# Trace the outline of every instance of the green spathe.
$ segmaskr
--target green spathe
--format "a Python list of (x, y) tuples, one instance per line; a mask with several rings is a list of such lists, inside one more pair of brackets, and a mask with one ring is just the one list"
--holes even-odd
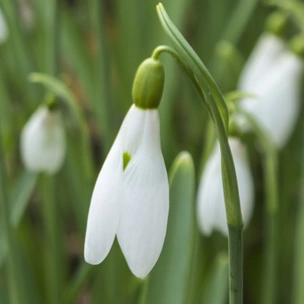
[(158, 108), (161, 98), (163, 90), (164, 84), (164, 70), (163, 66), (160, 61), (152, 58), (148, 58), (142, 62), (137, 71), (134, 80), (132, 93), (134, 102), (136, 106), (142, 109), (154, 109)]

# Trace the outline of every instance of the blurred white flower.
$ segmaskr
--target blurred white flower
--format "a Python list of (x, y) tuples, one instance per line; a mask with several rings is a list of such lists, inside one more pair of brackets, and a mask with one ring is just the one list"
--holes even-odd
[(98, 176), (92, 196), (88, 218), (85, 245), (85, 260), (91, 264), (100, 264), (108, 254), (116, 234), (122, 251), (133, 274), (141, 278), (145, 277), (152, 269), (159, 257), (165, 239), (169, 207), (169, 190), (167, 174), (161, 150), (160, 141), (159, 118), (157, 109), (144, 110), (132, 105), (123, 122), (122, 126)]
[(25, 167), (30, 171), (39, 172), (45, 172), (51, 174), (53, 174), (60, 170), (63, 164), (66, 150), (66, 144), (64, 127), (61, 114), (58, 110), (51, 110), (45, 106), (41, 106), (32, 115), (24, 127), (21, 134), (21, 157)]
[(268, 75), (266, 74), (286, 48), (284, 41), (275, 35), (267, 32), (261, 35), (243, 68), (242, 72), (240, 76), (238, 86), (240, 90), (250, 92), (254, 91), (258, 84), (263, 83), (263, 79)]
[(0, 44), (5, 42), (7, 40), (9, 32), (8, 34), (8, 28), (7, 23), (5, 19), (4, 15), (0, 7)]
[(240, 106), (252, 116), (268, 134), (278, 148), (283, 147), (290, 136), (295, 126), (300, 109), (301, 75), (303, 71), (303, 61), (295, 54), (286, 48), (283, 42), (278, 38), (270, 34), (264, 34), (261, 38), (244, 68), (239, 81), (239, 90), (253, 93), (258, 97), (254, 98), (246, 98), (240, 101)]
[[(217, 230), (227, 236), (228, 232), (226, 217), (224, 197), (221, 170), (221, 155), (219, 143), (217, 143), (206, 164), (199, 184), (197, 200), (197, 219), (199, 227), (202, 233), (209, 236), (213, 230)], [(242, 213), (245, 226), (248, 224), (252, 215), (253, 207), (254, 190), (253, 181), (245, 148), (237, 138), (229, 137), (229, 142), (235, 166), (238, 183), (240, 198)]]

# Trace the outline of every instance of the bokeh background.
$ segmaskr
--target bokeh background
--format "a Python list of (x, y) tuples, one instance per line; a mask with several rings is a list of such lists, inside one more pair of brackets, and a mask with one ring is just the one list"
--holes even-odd
[[(137, 303), (160, 303), (155, 295), (147, 296), (148, 280), (139, 280), (131, 274), (116, 242), (105, 262), (98, 266), (87, 265), (82, 257), (87, 214), (93, 187), (98, 173), (116, 135), (122, 120), (132, 102), (131, 94), (133, 78), (140, 63), (152, 54), (153, 49), (159, 45), (170, 43), (161, 26), (155, 8), (158, 1), (116, 0), (0, 0), (0, 6), (7, 24), (7, 38), (0, 43), (0, 127), (2, 150), (1, 160), (4, 198), (8, 208), (12, 245), (9, 252), (3, 234), (5, 230), (0, 229), (0, 304)], [(265, 22), (270, 13), (280, 8), (290, 13), (292, 18), (287, 38), (303, 30), (304, 6), (300, 1), (216, 0), (163, 0), (164, 5), (171, 18), (199, 55), (224, 93), (235, 90), (242, 67), (263, 30)], [(49, 92), (48, 87), (30, 81), (29, 75), (34, 72), (42, 73), (58, 78), (71, 93), (85, 125), (88, 141), (81, 140), (82, 128), (67, 107), (63, 107), (68, 145), (67, 155), (62, 170), (53, 177), (26, 171), (21, 162), (19, 144), (21, 130), (28, 119)], [(160, 59), (164, 63), (166, 76), (164, 92), (160, 108), (162, 148), (166, 165), (169, 170), (177, 154), (184, 149), (193, 155), (197, 185), (203, 159), (206, 139), (210, 130), (207, 112), (188, 79), (173, 59), (164, 53)], [(295, 267), (296, 254), (303, 245), (295, 238), (303, 196), (301, 192), (303, 185), (303, 121), (301, 114), (296, 129), (288, 144), (279, 154), (279, 222), (278, 273), (276, 285), (276, 303), (294, 303), (295, 286), (304, 271), (304, 255), (301, 263), (303, 271)], [(169, 295), (165, 303), (228, 303), (227, 239), (216, 232), (210, 237), (200, 236), (192, 213), (192, 241), (182, 239), (179, 254), (190, 253), (189, 274), (185, 275), (180, 264), (176, 264), (174, 273), (167, 274), (165, 269), (155, 269), (160, 286), (165, 284), (165, 277), (183, 277), (185, 284), (184, 298), (176, 302)], [(259, 303), (262, 290), (264, 235), (264, 198), (262, 164), (263, 157), (249, 134), (247, 139), (256, 190), (254, 216), (244, 234), (244, 304)], [(170, 237), (177, 239), (183, 228), (183, 217), (181, 213)], [(14, 267), (7, 267), (8, 255), (14, 257)], [(210, 293), (217, 294), (219, 299), (209, 301)], [(194, 211), (195, 197), (187, 203)]]

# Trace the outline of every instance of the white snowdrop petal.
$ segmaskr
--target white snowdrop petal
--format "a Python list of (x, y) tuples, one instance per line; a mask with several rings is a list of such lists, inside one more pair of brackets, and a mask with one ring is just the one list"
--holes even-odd
[[(218, 143), (217, 143), (205, 167), (199, 186), (197, 204), (197, 218), (200, 229), (205, 235), (210, 235), (213, 230), (217, 230), (227, 236), (228, 232), (226, 217), (224, 197), (221, 173), (221, 167), (220, 148)], [(235, 165), (239, 188), (242, 213), (245, 226), (248, 224), (252, 215), (253, 203), (253, 181), (245, 149), (237, 138), (229, 138), (229, 142)]]
[(285, 145), (293, 130), (296, 123), (298, 114), (300, 109), (300, 86), (301, 74), (303, 70), (303, 63), (297, 56), (287, 51), (279, 57), (277, 61), (269, 71), (262, 84), (256, 87), (255, 92), (260, 97), (256, 100), (250, 99), (245, 99), (241, 101), (240, 105), (249, 113), (253, 116), (260, 125), (269, 135), (277, 146), (279, 148)]
[(131, 271), (138, 277), (143, 278), (148, 274), (155, 264), (160, 254), (163, 244), (165, 238), (169, 206), (169, 190), (167, 174), (162, 154), (160, 149), (159, 126), (159, 120), (157, 110), (145, 110), (145, 120), (142, 126), (143, 132), (142, 140), (138, 149), (132, 158), (124, 173), (124, 180), (125, 184), (123, 201), (121, 206), (119, 226), (117, 234), (118, 240)]
[(8, 37), (8, 27), (3, 13), (0, 7), (0, 44), (6, 41)]
[(131, 107), (124, 120), (116, 138), (99, 174), (92, 195), (87, 223), (84, 255), (87, 262), (91, 264), (98, 264), (102, 262), (108, 254), (113, 243), (117, 230), (119, 218), (119, 211), (124, 193), (124, 187), (122, 179), (123, 169), (123, 141), (126, 136), (127, 130), (132, 124), (134, 113), (134, 109)]
[(269, 70), (280, 54), (284, 51), (286, 47), (282, 39), (270, 33), (263, 33), (257, 42), (257, 43), (245, 65), (239, 79), (238, 87), (241, 91), (250, 92), (254, 93), (256, 86), (263, 82), (268, 70)]
[(125, 124), (125, 134), (123, 140), (123, 145), (124, 151), (125, 151), (129, 152), (132, 156), (137, 151), (141, 142), (143, 133), (143, 128), (145, 121), (146, 115), (146, 111), (139, 108), (138, 108), (133, 104), (130, 109), (127, 115), (127, 121)]
[(21, 134), (21, 156), (24, 164), (28, 170), (39, 172), (46, 172), (52, 174), (56, 173), (62, 166), (64, 160), (66, 149), (65, 133), (61, 113), (56, 111), (50, 111), (45, 107), (40, 107), (30, 118), (24, 127)]
[(121, 173), (111, 169), (118, 165), (113, 162), (118, 162), (120, 161), (113, 156), (119, 157), (118, 151), (112, 151), (112, 153), (105, 163), (98, 177), (93, 191), (87, 223), (85, 242), (85, 250), (84, 254), (86, 262), (95, 265), (101, 263), (108, 254), (112, 246), (116, 234), (119, 217), (119, 210), (123, 192), (123, 186), (121, 182)]

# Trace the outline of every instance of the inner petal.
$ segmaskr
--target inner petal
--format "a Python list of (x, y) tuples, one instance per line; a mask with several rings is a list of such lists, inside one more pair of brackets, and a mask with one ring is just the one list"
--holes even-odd
[(131, 159), (131, 154), (129, 152), (125, 151), (124, 153), (123, 151), (123, 171), (125, 170)]

